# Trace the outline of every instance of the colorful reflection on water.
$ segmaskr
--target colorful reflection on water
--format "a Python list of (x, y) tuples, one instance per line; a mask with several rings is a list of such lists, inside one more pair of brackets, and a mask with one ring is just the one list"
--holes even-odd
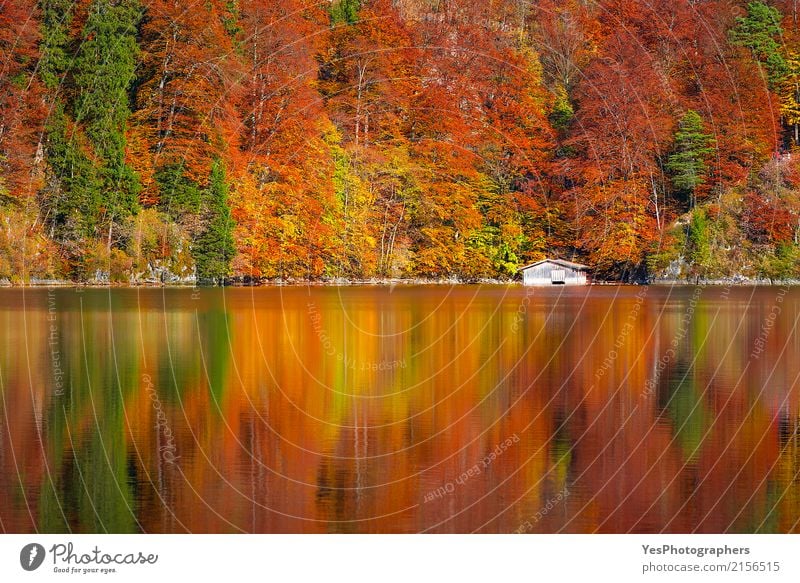
[(533, 289), (485, 286), (435, 287), (430, 286), (230, 289), (0, 290), (0, 525), (5, 532), (707, 532), (786, 532), (798, 530), (800, 515), (799, 399), (800, 345), (796, 331), (800, 305), (800, 289), (615, 287)]

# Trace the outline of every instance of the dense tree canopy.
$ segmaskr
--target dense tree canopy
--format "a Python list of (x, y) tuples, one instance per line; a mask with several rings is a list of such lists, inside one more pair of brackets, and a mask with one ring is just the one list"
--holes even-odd
[(698, 113), (690, 109), (682, 118), (675, 134), (673, 152), (669, 155), (666, 166), (671, 175), (673, 184), (677, 190), (687, 193), (691, 207), (695, 206), (695, 192), (706, 180), (707, 166), (706, 161), (714, 153), (712, 136), (704, 132), (703, 120)]
[(795, 1), (600, 0), (596, 1), (344, 0), (323, 3), (300, 0), (213, 0), (189, 5), (168, 0), (8, 0), (0, 10), (0, 279), (52, 278), (129, 282), (194, 278), (204, 281), (405, 277), (470, 280), (513, 277), (520, 264), (550, 255), (589, 263), (601, 276), (627, 278), (656, 275), (676, 259), (691, 266), (686, 274), (793, 273), (800, 228), (800, 173), (792, 153), (800, 139), (800, 22)]

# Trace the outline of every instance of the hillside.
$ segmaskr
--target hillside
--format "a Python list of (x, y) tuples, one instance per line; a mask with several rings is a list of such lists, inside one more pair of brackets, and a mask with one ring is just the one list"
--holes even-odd
[(475, 279), (512, 277), (520, 265), (549, 255), (584, 262), (609, 279), (759, 277), (800, 278), (800, 153), (792, 155), (800, 140), (800, 30), (796, 2), (582, 0), (338, 0), (323, 3), (300, 0), (207, 0), (197, 3), (151, 0), (9, 0), (0, 5), (0, 280), (61, 279), (104, 282), (199, 280), (203, 282), (393, 278)]

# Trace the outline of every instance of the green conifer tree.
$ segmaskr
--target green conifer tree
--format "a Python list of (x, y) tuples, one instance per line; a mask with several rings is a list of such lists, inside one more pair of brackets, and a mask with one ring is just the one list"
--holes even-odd
[(193, 252), (196, 263), (198, 281), (214, 285), (223, 284), (226, 278), (230, 276), (230, 265), (235, 253), (234, 241), (232, 235), (234, 224), (228, 203), (228, 196), (229, 190), (224, 165), (219, 159), (213, 163), (208, 187), (204, 193), (204, 229), (194, 241)]
[(688, 241), (689, 245), (688, 256), (693, 265), (692, 271), (697, 278), (706, 276), (711, 265), (711, 253), (710, 228), (707, 217), (704, 211), (700, 208), (695, 210), (692, 214), (691, 220), (688, 229)]
[(202, 195), (201, 188), (187, 176), (182, 163), (173, 163), (162, 166), (156, 173), (156, 178), (161, 196), (160, 201), (161, 208), (171, 217), (176, 220), (180, 220), (189, 215), (199, 213)]
[(41, 55), (38, 67), (40, 77), (48, 89), (53, 90), (57, 88), (62, 81), (64, 73), (69, 69), (71, 57), (68, 51), (69, 29), (72, 17), (72, 8), (75, 3), (71, 0), (39, 0), (39, 7), (41, 18), (41, 41), (39, 46)]
[(125, 130), (130, 113), (129, 90), (134, 80), (138, 53), (136, 38), (138, 24), (142, 17), (142, 8), (137, 0), (96, 0), (91, 5), (90, 12), (82, 33), (82, 41), (75, 57), (73, 65), (74, 100), (73, 105), (75, 120), (83, 126), (100, 164), (98, 172), (104, 182), (98, 211), (102, 213), (103, 228), (107, 229), (110, 246), (113, 226), (136, 212), (140, 187), (138, 178), (125, 161)]
[(781, 50), (781, 46), (778, 40), (783, 36), (781, 24), (782, 16), (779, 10), (759, 0), (747, 3), (747, 16), (737, 18), (737, 24), (730, 32), (730, 40), (732, 44), (745, 47), (751, 50), (755, 59), (765, 68), (769, 84), (771, 89), (777, 87), (788, 73), (789, 69)]
[(671, 176), (674, 187), (680, 192), (687, 196), (690, 208), (694, 208), (696, 201), (696, 189), (705, 182), (706, 174), (706, 161), (709, 155), (714, 152), (714, 140), (712, 136), (705, 133), (702, 119), (696, 111), (689, 110), (680, 121), (679, 127), (674, 137), (674, 147), (673, 152), (668, 158), (666, 167)]

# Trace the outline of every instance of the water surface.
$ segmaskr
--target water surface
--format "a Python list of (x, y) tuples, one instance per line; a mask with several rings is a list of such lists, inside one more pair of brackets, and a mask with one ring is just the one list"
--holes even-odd
[(4, 532), (580, 532), (791, 532), (800, 522), (799, 342), (800, 288), (607, 287), (527, 289), (518, 286), (396, 287), (226, 289), (0, 290), (0, 526)]

